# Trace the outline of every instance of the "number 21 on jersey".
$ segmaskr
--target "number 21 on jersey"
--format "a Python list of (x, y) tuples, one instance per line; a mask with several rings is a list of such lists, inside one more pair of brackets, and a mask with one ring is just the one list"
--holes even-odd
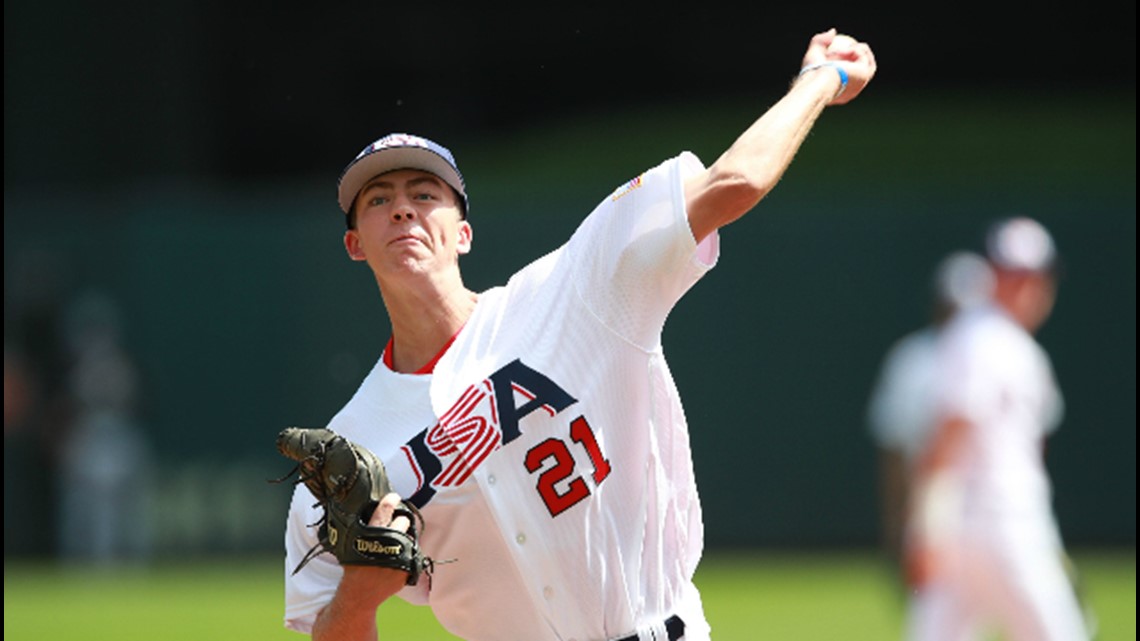
[[(552, 460), (554, 464), (538, 476), (536, 488), (552, 517), (557, 516), (590, 495), (590, 491), (585, 481), (577, 471), (574, 457), (570, 450), (572, 446), (584, 449), (593, 466), (592, 477), (595, 485), (600, 484), (609, 474), (611, 469), (609, 461), (603, 455), (595, 437), (593, 430), (583, 415), (571, 421), (568, 439), (548, 438), (530, 449), (525, 458), (525, 468), (532, 474), (538, 472)], [(564, 491), (559, 490), (558, 485), (570, 479)]]

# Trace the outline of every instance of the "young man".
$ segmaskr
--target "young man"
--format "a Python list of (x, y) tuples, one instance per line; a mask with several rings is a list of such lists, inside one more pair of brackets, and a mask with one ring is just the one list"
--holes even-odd
[[(832, 29), (811, 38), (801, 72), (787, 93), (708, 168), (687, 151), (619, 187), (588, 216), (564, 246), (518, 271), (505, 286), (474, 293), (462, 281), (458, 259), (473, 248), (465, 184), (449, 150), (420, 137), (397, 134), (377, 140), (348, 165), (339, 182), (339, 201), (350, 226), (343, 239), (349, 256), (372, 269), (391, 322), (392, 337), (381, 359), (328, 428), (375, 452), (384, 462), (396, 492), (422, 510), (426, 523), (420, 543), (425, 555), (448, 562), (410, 588), (399, 571), (340, 564), (321, 554), (294, 576), (288, 573), (316, 542), (313, 524), (319, 517), (305, 488), (297, 487), (287, 524), (286, 626), (321, 639), (376, 640), (378, 607), (394, 593), (413, 603), (428, 604), (444, 628), (469, 641), (708, 639), (710, 632), (692, 577), (702, 552), (703, 530), (684, 414), (660, 345), (663, 323), (674, 304), (718, 259), (718, 229), (748, 212), (775, 186), (822, 110), (858, 97), (877, 69), (870, 47)], [(388, 525), (397, 496), (391, 495), (376, 509), (371, 524)]]
[(1012, 641), (1083, 641), (1089, 637), (1082, 611), (1064, 565), (1065, 554), (1053, 514), (1051, 486), (1044, 463), (1044, 440), (1060, 423), (1063, 405), (1049, 358), (1032, 336), (1051, 314), (1055, 298), (1055, 248), (1050, 234), (1033, 219), (1018, 217), (996, 223), (987, 237), (986, 253), (995, 275), (993, 303), (959, 314), (943, 331), (939, 347), (936, 428), (918, 459), (908, 533), (909, 571), (916, 593), (907, 635), (913, 641), (969, 641), (994, 626)]

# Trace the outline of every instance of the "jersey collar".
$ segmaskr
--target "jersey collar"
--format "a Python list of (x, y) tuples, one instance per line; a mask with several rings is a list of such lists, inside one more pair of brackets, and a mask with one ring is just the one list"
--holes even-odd
[[(427, 363), (412, 374), (419, 375), (430, 374), (434, 372), (434, 367), (454, 342), (462, 330), (462, 326), (443, 346), (439, 352)], [(389, 370), (394, 371), (393, 349), (394, 337), (390, 336), (382, 355), (382, 361)]]

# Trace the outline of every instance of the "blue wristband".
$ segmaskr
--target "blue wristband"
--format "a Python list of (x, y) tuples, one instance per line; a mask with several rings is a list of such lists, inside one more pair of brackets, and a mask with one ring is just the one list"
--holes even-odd
[(803, 67), (800, 71), (797, 77), (802, 76), (804, 73), (827, 66), (833, 67), (838, 72), (841, 82), (841, 87), (832, 99), (838, 98), (846, 89), (848, 82), (848, 74), (839, 64), (833, 61), (826, 61), (824, 62), (816, 63)]

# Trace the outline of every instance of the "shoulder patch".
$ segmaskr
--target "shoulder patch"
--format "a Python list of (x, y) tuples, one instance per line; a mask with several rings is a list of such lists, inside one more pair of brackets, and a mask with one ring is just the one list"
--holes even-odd
[(642, 174), (629, 181), (624, 185), (615, 190), (611, 197), (611, 200), (615, 201), (625, 195), (642, 185), (644, 174)]

